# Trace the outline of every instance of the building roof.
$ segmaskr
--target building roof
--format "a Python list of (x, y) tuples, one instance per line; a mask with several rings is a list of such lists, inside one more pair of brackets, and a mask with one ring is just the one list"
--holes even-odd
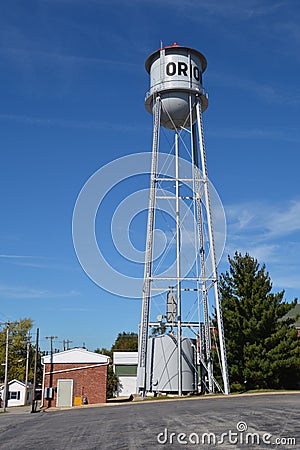
[[(52, 362), (55, 364), (60, 363), (92, 363), (107, 365), (109, 364), (109, 358), (108, 356), (89, 351), (83, 348), (76, 348), (64, 351), (52, 354)], [(42, 364), (50, 364), (51, 360), (50, 354), (46, 356), (42, 357)]]
[(133, 352), (127, 351), (129, 352), (113, 352), (113, 364), (125, 365), (133, 365), (138, 364), (138, 352)]
[[(20, 385), (20, 386), (25, 388), (25, 383), (22, 382), (16, 379), (14, 379), (10, 381), (9, 380), (8, 385), (12, 385), (10, 384), (16, 383)], [(0, 390), (3, 390), (4, 388), (4, 384), (1, 384), (0, 386)], [(29, 388), (32, 386), (28, 385)]]
[[(295, 307), (290, 310), (284, 317), (286, 320), (286, 318), (290, 318), (295, 319), (295, 321), (294, 326), (298, 329), (300, 329), (300, 304), (296, 304)], [(298, 315), (298, 319), (297, 317)]]

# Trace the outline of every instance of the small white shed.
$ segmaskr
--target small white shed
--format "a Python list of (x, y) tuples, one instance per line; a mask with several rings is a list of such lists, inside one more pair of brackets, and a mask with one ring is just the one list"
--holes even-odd
[[(13, 406), (19, 406), (28, 405), (32, 403), (32, 386), (30, 385), (27, 386), (27, 392), (26, 389), (26, 384), (16, 379), (12, 379), (8, 384), (8, 397), (7, 405), (8, 407)], [(0, 393), (1, 399), (3, 402), (4, 385), (0, 386)], [(26, 396), (26, 404), (25, 401), (25, 394)]]

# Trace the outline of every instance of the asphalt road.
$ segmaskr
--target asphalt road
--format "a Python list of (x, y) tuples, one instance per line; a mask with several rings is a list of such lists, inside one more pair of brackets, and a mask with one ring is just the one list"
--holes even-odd
[(167, 402), (153, 402), (131, 403), (102, 407), (38, 413), (0, 414), (0, 450), (33, 450), (37, 449), (48, 450), (139, 449), (163, 448), (167, 449), (190, 448), (213, 449), (262, 449), (300, 449), (300, 417), (299, 410), (300, 394), (285, 394), (283, 395), (271, 395), (205, 398)]

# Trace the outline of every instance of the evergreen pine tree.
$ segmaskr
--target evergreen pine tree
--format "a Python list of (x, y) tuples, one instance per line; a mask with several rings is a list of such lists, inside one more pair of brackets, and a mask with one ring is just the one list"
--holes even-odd
[(299, 381), (300, 351), (297, 335), (297, 330), (291, 326), (292, 320), (282, 318), (297, 302), (296, 298), (292, 303), (284, 303), (284, 291), (277, 293), (272, 293), (272, 283), (264, 264), (260, 266), (256, 259), (247, 254), (243, 256), (236, 251), (234, 258), (229, 258), (230, 270), (220, 276), (220, 289), (225, 335), (229, 375), (232, 387), (244, 385), (246, 389), (271, 388), (296, 388)]

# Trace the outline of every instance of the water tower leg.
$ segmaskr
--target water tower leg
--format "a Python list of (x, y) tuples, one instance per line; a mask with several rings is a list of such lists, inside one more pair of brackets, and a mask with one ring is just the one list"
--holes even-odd
[(178, 360), (178, 395), (181, 396), (182, 394), (182, 341), (181, 318), (181, 272), (180, 251), (181, 247), (180, 236), (181, 231), (180, 230), (181, 225), (180, 220), (180, 197), (179, 164), (178, 132), (176, 129), (175, 134), (175, 184), (176, 206), (176, 212), (175, 210), (176, 218), (176, 273), (177, 281), (176, 279), (177, 297), (177, 338)]
[(160, 127), (160, 122), (161, 102), (159, 97), (157, 96), (154, 104), (153, 111), (154, 122), (153, 127), (152, 155), (151, 172), (148, 209), (147, 233), (146, 240), (144, 278), (142, 301), (141, 324), (140, 322), (139, 335), (137, 381), (137, 391), (143, 396), (145, 395), (147, 387), (147, 372), (147, 353), (149, 333), (149, 313), (151, 293), (152, 260), (153, 254), (154, 221), (155, 213), (156, 191), (156, 184), (158, 160), (159, 135)]
[(206, 160), (206, 155), (204, 141), (203, 124), (202, 119), (201, 100), (199, 97), (196, 105), (197, 119), (197, 123), (199, 134), (199, 140), (200, 154), (202, 169), (203, 182), (205, 203), (208, 223), (208, 230), (212, 268), (212, 278), (214, 286), (214, 292), (216, 312), (218, 328), (218, 333), (220, 350), (221, 360), (221, 368), (223, 380), (224, 392), (225, 394), (229, 394), (229, 382), (226, 352), (224, 332), (223, 321), (220, 303), (218, 283), (217, 264), (216, 259), (214, 238), (212, 220), (210, 199), (208, 182), (208, 178)]

